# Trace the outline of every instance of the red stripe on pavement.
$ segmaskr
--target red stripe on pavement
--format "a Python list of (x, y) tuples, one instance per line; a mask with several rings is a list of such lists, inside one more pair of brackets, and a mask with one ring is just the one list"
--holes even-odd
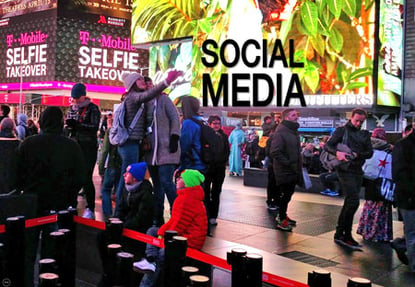
[(227, 261), (223, 259), (194, 249), (188, 248), (186, 254), (187, 256), (200, 261), (219, 267), (226, 270), (231, 270), (231, 266), (227, 263)]
[(5, 225), (0, 225), (0, 233), (4, 233), (5, 231)]

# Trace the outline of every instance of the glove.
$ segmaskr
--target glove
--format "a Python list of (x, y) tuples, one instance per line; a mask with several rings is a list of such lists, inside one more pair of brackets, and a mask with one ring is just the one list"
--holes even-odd
[(169, 149), (170, 153), (174, 153), (177, 152), (178, 148), (178, 146), (179, 136), (174, 134), (172, 136), (171, 134), (169, 145)]
[(168, 74), (166, 79), (166, 83), (169, 85), (178, 78), (178, 77), (183, 75), (183, 72), (181, 71), (175, 70), (171, 70)]
[(77, 124), (77, 121), (73, 119), (67, 119), (66, 122), (66, 124), (68, 127), (75, 128)]

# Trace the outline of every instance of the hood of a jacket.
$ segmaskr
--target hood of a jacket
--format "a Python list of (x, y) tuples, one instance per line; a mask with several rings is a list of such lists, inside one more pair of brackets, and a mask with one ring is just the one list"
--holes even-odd
[(178, 196), (185, 196), (194, 198), (194, 199), (199, 201), (203, 201), (205, 196), (203, 189), (201, 186), (196, 186), (194, 187), (185, 188), (177, 191)]
[(50, 133), (59, 134), (62, 132), (63, 126), (63, 114), (60, 108), (58, 107), (48, 107), (41, 115), (39, 120), (39, 124), (40, 128), (43, 133)]
[(17, 117), (17, 125), (20, 125), (27, 126), (27, 119), (28, 119), (27, 115), (23, 114), (18, 114)]

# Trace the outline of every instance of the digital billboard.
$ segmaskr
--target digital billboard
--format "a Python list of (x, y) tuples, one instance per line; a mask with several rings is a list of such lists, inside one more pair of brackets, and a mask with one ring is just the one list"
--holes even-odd
[(242, 106), (273, 106), (301, 105), (305, 102), (318, 106), (332, 105), (357, 106), (372, 106), (374, 91), (373, 82), (373, 70), (375, 31), (375, 0), (318, 0), (314, 1), (296, 0), (273, 1), (267, 0), (191, 1), (139, 0), (133, 3), (131, 35), (133, 44), (138, 45), (188, 37), (192, 37), (192, 87), (191, 94), (202, 99), (203, 105)]
[(403, 38), (403, 18), (404, 0), (380, 0), (379, 13), (379, 39), (378, 64), (378, 76), (377, 105), (399, 107), (402, 94), (402, 90)]
[(25, 14), (29, 14), (46, 10), (53, 9), (57, 8), (57, 0), (0, 0), (0, 18), (7, 18), (21, 15)]
[(0, 83), (40, 82), (53, 80), (55, 75), (55, 70), (56, 26), (56, 10), (48, 10), (32, 14), (25, 14), (9, 18), (6, 25), (0, 27), (0, 45), (1, 49), (0, 66), (2, 68), (0, 74)]

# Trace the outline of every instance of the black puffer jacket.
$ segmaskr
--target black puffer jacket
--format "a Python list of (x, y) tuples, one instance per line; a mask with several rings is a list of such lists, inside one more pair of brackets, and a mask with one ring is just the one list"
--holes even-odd
[(404, 209), (411, 210), (415, 209), (415, 132), (412, 132), (409, 136), (399, 141), (394, 147), (392, 153), (392, 174), (393, 180), (396, 184), (395, 197), (397, 207)]
[(302, 165), (300, 140), (298, 132), (299, 124), (291, 121), (282, 121), (274, 133), (271, 134), (272, 140), (270, 150), (270, 156), (272, 157), (273, 167), (277, 185), (288, 183), (293, 183), (302, 184), (302, 176), (301, 169)]
[(359, 174), (363, 174), (362, 167), (366, 159), (370, 158), (373, 154), (373, 151), (370, 138), (370, 133), (366, 130), (362, 130), (358, 129), (352, 125), (350, 121), (344, 126), (338, 127), (325, 145), (324, 147), (329, 153), (336, 154), (336, 150), (337, 144), (343, 142), (343, 136), (345, 133), (345, 129), (347, 129), (347, 135), (346, 144), (351, 150), (358, 155), (353, 159), (350, 162), (347, 166), (346, 172), (354, 173)]

